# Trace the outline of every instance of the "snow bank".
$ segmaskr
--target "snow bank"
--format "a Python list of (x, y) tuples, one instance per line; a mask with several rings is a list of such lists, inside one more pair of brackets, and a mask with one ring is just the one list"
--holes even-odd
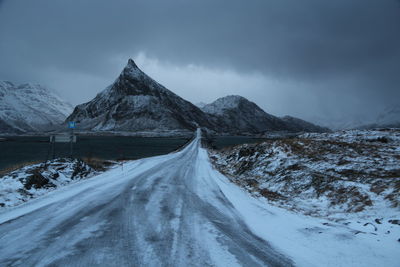
[(91, 177), (99, 173), (83, 161), (75, 159), (57, 159), (46, 163), (37, 164), (26, 166), (0, 177), (0, 209), (15, 206), (37, 197), (45, 194), (59, 187), (61, 187), (73, 182)]

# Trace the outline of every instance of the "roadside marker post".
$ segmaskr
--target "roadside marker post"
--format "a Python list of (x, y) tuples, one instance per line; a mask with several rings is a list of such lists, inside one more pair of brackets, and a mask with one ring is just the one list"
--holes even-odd
[(73, 154), (73, 150), (74, 134), (74, 130), (76, 126), (76, 122), (72, 121), (71, 121), (69, 122), (68, 123), (68, 127), (70, 130), (70, 157), (71, 159)]
[(76, 143), (77, 139), (77, 138), (74, 134), (74, 130), (76, 127), (76, 123), (74, 122), (68, 122), (68, 127), (70, 130), (69, 134), (53, 135), (51, 135), (49, 140), (51, 144), (52, 156), (53, 159), (55, 159), (55, 143), (70, 143), (69, 155), (72, 159), (73, 153), (73, 143)]

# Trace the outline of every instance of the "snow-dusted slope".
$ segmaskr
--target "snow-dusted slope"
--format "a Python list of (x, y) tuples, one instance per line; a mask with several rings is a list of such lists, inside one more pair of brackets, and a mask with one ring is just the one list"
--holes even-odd
[(248, 101), (248, 100), (241, 96), (237, 95), (231, 95), (224, 97), (220, 98), (209, 104), (203, 106), (202, 110), (210, 114), (220, 115), (224, 115), (226, 111), (230, 109), (234, 109), (238, 107), (242, 104), (251, 104), (253, 103)]
[(393, 130), (383, 131), (364, 131), (355, 130), (331, 133), (307, 133), (297, 138), (276, 140), (270, 140), (257, 144), (246, 144), (214, 153), (215, 164), (225, 173), (229, 173), (236, 184), (241, 184), (252, 192), (262, 195), (277, 204), (291, 209), (318, 216), (325, 216), (336, 218), (350, 217), (353, 213), (369, 217), (372, 222), (376, 218), (385, 220), (396, 219), (400, 209), (400, 131)]
[(304, 131), (309, 132), (319, 132), (328, 130), (299, 119), (290, 117), (279, 118), (267, 113), (254, 103), (241, 96), (235, 95), (231, 95), (217, 99), (217, 100), (212, 103), (204, 106), (202, 110), (207, 113), (216, 124), (223, 128), (225, 132), (236, 133), (248, 133), (255, 134), (264, 133), (270, 131), (283, 131), (300, 132)]
[(232, 95), (224, 97), (218, 99), (212, 103), (204, 106), (202, 110), (208, 114), (225, 132), (236, 133), (261, 133), (270, 130), (287, 130), (286, 124), (280, 119), (267, 113), (264, 111), (254, 103), (241, 96), (235, 95)]
[(148, 76), (138, 68), (134, 61), (130, 59), (128, 63), (120, 75), (113, 84), (97, 95), (94, 99), (87, 103), (78, 105), (67, 119), (77, 121), (80, 129), (95, 131), (152, 131), (157, 132), (179, 130), (194, 131), (198, 125), (209, 128), (213, 127), (209, 122), (207, 116), (198, 108), (194, 105), (178, 96), (158, 83)]
[(72, 106), (63, 100), (53, 92), (39, 85), (27, 84), (16, 85), (7, 81), (0, 81), (0, 133), (18, 133), (42, 131), (61, 124), (72, 110)]

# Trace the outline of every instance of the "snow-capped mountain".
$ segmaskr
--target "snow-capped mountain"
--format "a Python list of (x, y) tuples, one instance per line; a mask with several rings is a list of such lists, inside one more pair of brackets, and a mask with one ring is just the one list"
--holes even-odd
[(25, 84), (17, 85), (7, 81), (0, 81), (0, 134), (35, 132), (47, 130), (56, 127), (61, 124), (72, 110), (72, 106), (70, 104), (63, 100), (53, 92), (39, 85), (29, 84)]
[(133, 60), (129, 59), (128, 63), (114, 83), (108, 87), (89, 102), (77, 106), (67, 120), (77, 121), (80, 130), (101, 131), (151, 131), (156, 132), (181, 130), (186, 131), (192, 131), (199, 127), (213, 128), (206, 115), (196, 106), (178, 96), (155, 81), (138, 68)]
[(208, 114), (216, 124), (223, 128), (225, 132), (234, 133), (262, 133), (270, 131), (286, 131), (299, 132), (303, 131), (310, 132), (330, 131), (328, 129), (320, 127), (305, 121), (296, 118), (290, 117), (279, 118), (267, 113), (254, 103), (241, 96), (235, 95), (231, 95), (217, 99), (217, 100), (212, 103), (204, 106), (202, 110)]
[(279, 118), (267, 113), (254, 103), (241, 96), (235, 95), (232, 95), (220, 98), (210, 104), (206, 105), (202, 108), (203, 111), (210, 115), (216, 124), (223, 128), (224, 132), (237, 133), (261, 133), (269, 130), (273, 131), (278, 130), (287, 130), (286, 124)]
[(217, 133), (240, 134), (261, 134), (267, 131), (314, 131), (317, 127), (302, 121), (300, 128), (299, 121), (294, 125), (265, 112), (254, 103), (240, 96), (229, 96), (219, 99), (212, 103), (200, 108), (185, 100), (155, 81), (138, 68), (133, 60), (129, 59), (128, 63), (114, 83), (101, 92), (92, 101), (76, 106), (72, 114), (68, 117), (66, 121), (77, 121), (79, 130), (88, 131), (119, 132), (127, 132), (160, 134), (178, 132), (188, 132), (200, 127), (206, 128)]

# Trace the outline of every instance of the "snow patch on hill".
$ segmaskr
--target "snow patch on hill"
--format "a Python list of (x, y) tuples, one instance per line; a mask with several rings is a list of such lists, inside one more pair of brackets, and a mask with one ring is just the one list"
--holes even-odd
[(229, 109), (233, 109), (238, 107), (240, 103), (240, 101), (247, 101), (244, 97), (237, 95), (228, 95), (230, 96), (223, 97), (218, 99), (212, 103), (203, 106), (202, 109), (204, 112), (217, 115), (223, 115), (225, 111)]

